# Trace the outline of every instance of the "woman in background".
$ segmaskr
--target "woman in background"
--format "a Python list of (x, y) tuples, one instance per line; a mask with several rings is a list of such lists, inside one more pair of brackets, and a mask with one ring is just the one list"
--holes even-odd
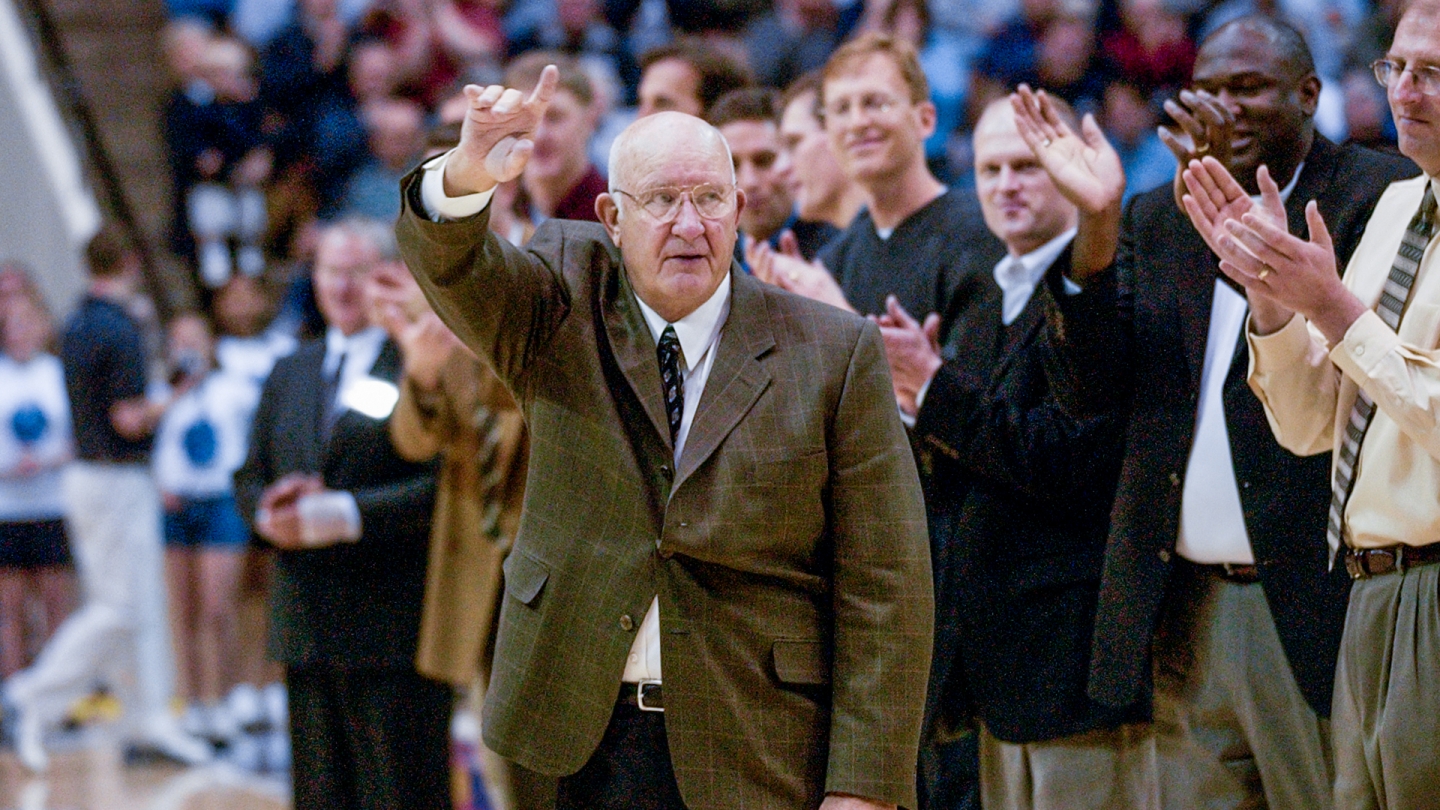
[(70, 557), (63, 519), (60, 469), (73, 455), (70, 413), (61, 364), (47, 349), (53, 340), (53, 321), (41, 300), (27, 288), (0, 301), (0, 325), (4, 354), (0, 358), (0, 677), (8, 677), (23, 668), (67, 614), (71, 601)]

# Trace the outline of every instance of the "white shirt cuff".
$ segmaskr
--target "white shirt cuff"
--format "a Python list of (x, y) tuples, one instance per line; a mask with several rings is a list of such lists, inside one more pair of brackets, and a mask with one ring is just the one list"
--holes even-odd
[(301, 497), (296, 503), (301, 525), (302, 540), (306, 547), (322, 547), (341, 542), (354, 542), (359, 540), (361, 535), (361, 520), (357, 502), (351, 492), (331, 490)]
[(446, 222), (464, 219), (480, 213), (489, 203), (494, 193), (494, 187), (488, 191), (454, 197), (447, 196), (444, 190), (443, 174), (450, 152), (446, 152), (424, 164), (421, 185), (421, 200), (425, 217), (435, 222)]

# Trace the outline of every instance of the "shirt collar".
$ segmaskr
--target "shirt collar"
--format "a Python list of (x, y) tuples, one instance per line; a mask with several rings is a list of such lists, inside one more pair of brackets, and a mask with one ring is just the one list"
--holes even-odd
[(688, 369), (693, 368), (718, 335), (728, 315), (731, 289), (731, 279), (728, 271), (712, 296), (688, 315), (673, 323), (668, 322), (637, 296), (636, 297), (647, 325), (657, 344), (667, 325), (674, 327)]
[(347, 359), (347, 367), (351, 365), (348, 361), (349, 357), (369, 356), (373, 358), (378, 356), (387, 334), (382, 328), (375, 326), (366, 327), (347, 337), (338, 327), (328, 327), (325, 335), (326, 351), (324, 362), (324, 370), (327, 375), (334, 374), (343, 352)]
[[(994, 273), (997, 282), (1002, 288), (1035, 287), (1053, 262), (1057, 259), (1077, 233), (1077, 228), (1071, 228), (1057, 236), (1035, 250), (1017, 257), (1008, 255), (997, 264)], [(1017, 276), (1012, 268), (1017, 260), (1024, 273)]]

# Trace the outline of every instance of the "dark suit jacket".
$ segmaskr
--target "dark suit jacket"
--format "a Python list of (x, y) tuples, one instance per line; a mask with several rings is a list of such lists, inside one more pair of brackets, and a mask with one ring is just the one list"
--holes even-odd
[[(319, 472), (328, 488), (352, 492), (360, 509), (362, 539), (317, 550), (279, 551), (271, 598), (270, 654), (286, 665), (331, 664), (362, 666), (413, 667), (422, 601), (431, 518), (435, 495), (435, 467), (403, 461), (392, 448), (386, 423), (349, 410), (337, 419), (328, 442), (321, 444), (323, 341), (312, 341), (278, 362), (264, 386), (252, 429), (248, 459), (236, 475), (236, 496), (243, 515), (252, 521), (263, 488), (292, 472)], [(371, 372), (374, 377), (394, 382), (399, 377), (400, 359), (394, 344), (387, 341)]]
[(505, 565), (505, 590), (493, 673), (484, 713), (485, 740), (497, 752), (541, 773), (573, 774), (590, 758), (608, 724), (634, 632), (653, 597), (659, 595), (667, 734), (677, 780), (688, 808), (814, 808), (826, 791), (851, 793), (914, 807), (916, 756), (931, 646), (933, 604), (922, 495), (894, 400), (878, 329), (860, 319), (780, 291), (733, 269), (730, 312), (681, 463), (675, 466), (652, 338), (615, 248), (599, 225), (552, 220), (542, 225), (524, 252), (490, 235), (486, 213), (465, 221), (437, 225), (414, 215), (418, 182), (412, 175), (398, 232), (403, 254), (438, 312), (514, 391), (532, 432), (530, 476), (518, 539)]
[[(1148, 718), (1148, 706), (1119, 710), (1093, 702), (1086, 695), (1091, 638), (1112, 497), (1122, 448), (1122, 421), (1112, 414), (1078, 421), (1062, 411), (1050, 396), (1045, 359), (1051, 350), (1043, 326), (1048, 291), (1042, 284), (1012, 326), (1001, 325), (1001, 291), (992, 281), (956, 345), (956, 357), (940, 369), (930, 386), (914, 427), (915, 438), (931, 455), (932, 472), (927, 482), (937, 583), (937, 636), (932, 699), (952, 721), (970, 709), (998, 739), (1019, 743), (1041, 741)], [(1053, 272), (1069, 265), (1068, 249), (1053, 265)]]
[[(1135, 197), (1126, 209), (1115, 267), (1076, 296), (1055, 295), (1050, 329), (1058, 347), (1057, 392), (1072, 414), (1131, 411), (1124, 462), (1114, 507), (1092, 657), (1091, 695), (1107, 704), (1122, 705), (1150, 697), (1151, 644), (1168, 588), (1179, 527), (1181, 497), (1193, 435), (1218, 262), (1176, 204), (1169, 186)], [(1299, 459), (1276, 444), (1260, 404), (1247, 385), (1248, 354), (1241, 339), (1224, 384), (1225, 417), (1246, 526), (1277, 631), (1302, 693), (1321, 717), (1329, 714), (1335, 662), (1348, 592), (1344, 571), (1329, 571), (1325, 529), (1329, 490), (1329, 454)], [(1349, 145), (1338, 147), (1317, 134), (1287, 205), (1290, 231), (1308, 236), (1303, 209), (1314, 198), (1332, 235), (1342, 267), (1354, 248), (1378, 198), (1390, 182), (1416, 174), (1408, 160)]]

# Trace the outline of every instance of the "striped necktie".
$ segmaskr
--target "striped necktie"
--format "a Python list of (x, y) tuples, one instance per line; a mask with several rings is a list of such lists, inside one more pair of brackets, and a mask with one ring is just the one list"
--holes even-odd
[[(1436, 200), (1432, 183), (1428, 183), (1420, 207), (1408, 226), (1386, 282), (1376, 312), (1391, 329), (1397, 329), (1414, 283), (1422, 257), (1435, 227)], [(1332, 496), (1327, 533), (1327, 537), (1332, 548), (1339, 548), (1343, 536), (1344, 512), (1357, 475), (1357, 464), (1360, 448), (1377, 408), (1373, 400), (1362, 387), (1350, 413), (1343, 437), (1332, 483)]]
[(680, 368), (681, 347), (673, 326), (667, 325), (657, 345), (657, 355), (661, 374), (669, 427), (673, 446), (679, 434), (684, 410), (684, 391)]

